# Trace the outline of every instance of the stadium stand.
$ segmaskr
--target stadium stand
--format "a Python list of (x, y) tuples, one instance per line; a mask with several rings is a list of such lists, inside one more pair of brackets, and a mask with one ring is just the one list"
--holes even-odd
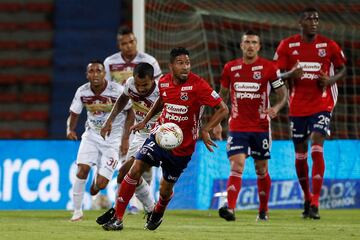
[(1, 55), (0, 64), (0, 82), (1, 86), (0, 97), (0, 138), (46, 138), (48, 135), (48, 129), (50, 98), (51, 81), (52, 77), (52, 52), (53, 24), (51, 15), (53, 14), (54, 4), (52, 0), (46, 0), (12, 1), (1, 1), (0, 6), (0, 51)]

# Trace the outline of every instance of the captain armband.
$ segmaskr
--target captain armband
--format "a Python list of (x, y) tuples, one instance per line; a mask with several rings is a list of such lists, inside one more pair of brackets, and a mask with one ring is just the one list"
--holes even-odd
[(280, 78), (272, 82), (271, 83), (272, 88), (275, 89), (282, 87), (284, 85), (284, 81)]

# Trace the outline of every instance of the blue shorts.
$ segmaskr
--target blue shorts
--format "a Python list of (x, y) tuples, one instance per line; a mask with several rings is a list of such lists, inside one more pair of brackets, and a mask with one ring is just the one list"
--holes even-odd
[(309, 116), (299, 117), (289, 117), (290, 119), (290, 126), (292, 135), (292, 139), (294, 143), (299, 143), (305, 141), (312, 132), (318, 132), (325, 136), (329, 136), (330, 134), (330, 127), (331, 113), (329, 112), (320, 112)]
[(271, 142), (269, 138), (269, 132), (229, 132), (229, 136), (227, 142), (227, 153), (228, 157), (232, 156), (237, 154), (244, 153), (251, 156), (256, 160), (261, 160), (270, 159), (270, 150)]
[(146, 140), (141, 148), (136, 155), (136, 159), (140, 160), (152, 166), (158, 167), (161, 165), (162, 169), (163, 177), (166, 181), (171, 182), (176, 182), (191, 159), (191, 155), (189, 156), (176, 156), (171, 153), (171, 151), (163, 149), (156, 143), (154, 135), (150, 135)]

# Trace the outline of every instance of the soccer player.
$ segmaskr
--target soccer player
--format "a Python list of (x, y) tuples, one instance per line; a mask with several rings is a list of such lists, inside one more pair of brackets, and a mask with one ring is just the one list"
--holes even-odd
[(160, 78), (161, 74), (161, 70), (159, 64), (155, 58), (147, 53), (137, 51), (137, 41), (135, 36), (133, 32), (129, 29), (125, 27), (119, 29), (117, 36), (117, 40), (118, 46), (120, 51), (106, 58), (104, 62), (106, 72), (106, 76), (105, 78), (109, 81), (114, 81), (123, 84), (128, 78), (133, 76), (133, 70), (136, 65), (141, 62), (146, 62), (152, 65), (154, 69), (154, 78), (156, 79)]
[[(133, 76), (133, 70), (136, 65), (141, 62), (146, 62), (152, 65), (154, 69), (154, 76), (155, 80), (158, 80), (162, 74), (158, 61), (152, 56), (148, 54), (137, 50), (137, 42), (136, 38), (134, 34), (131, 30), (126, 27), (120, 27), (117, 36), (117, 43), (120, 51), (106, 58), (104, 62), (106, 73), (105, 78), (109, 81), (114, 81), (119, 83), (123, 85), (128, 78)], [(129, 213), (134, 214), (138, 213), (138, 208), (136, 199), (134, 197), (130, 202), (130, 209)], [(152, 178), (152, 173), (151, 168), (148, 172), (144, 173), (144, 178), (150, 185)], [(129, 147), (129, 143), (127, 142), (121, 144), (121, 154), (125, 155)], [(132, 140), (134, 136), (132, 133), (129, 138)], [(128, 129), (126, 126), (124, 129)]]
[(143, 129), (149, 121), (155, 115), (161, 111), (161, 114), (153, 130), (153, 134), (159, 125), (169, 122), (176, 123), (182, 130), (184, 134), (182, 144), (178, 147), (169, 151), (161, 148), (156, 142), (152, 133), (137, 154), (136, 159), (129, 172), (122, 181), (116, 204), (116, 213), (113, 219), (102, 226), (106, 230), (119, 230), (123, 229), (123, 216), (127, 205), (135, 190), (135, 187), (144, 171), (148, 170), (151, 166), (162, 167), (163, 175), (160, 184), (160, 198), (151, 214), (148, 218), (145, 227), (150, 230), (154, 230), (161, 224), (164, 212), (169, 202), (173, 196), (173, 187), (190, 160), (195, 147), (196, 139), (198, 138), (200, 114), (204, 104), (217, 109), (209, 121), (201, 130), (202, 138), (209, 151), (213, 151), (212, 146), (216, 146), (214, 142), (210, 139), (209, 131), (215, 127), (228, 113), (227, 107), (218, 94), (201, 78), (190, 71), (190, 63), (189, 52), (184, 48), (173, 48), (170, 53), (169, 73), (162, 77), (159, 82), (159, 87), (160, 95), (148, 113), (143, 121), (133, 126), (132, 130), (137, 131)]
[[(301, 33), (282, 40), (278, 47), (274, 58), (277, 62), (278, 67), (286, 73), (282, 74), (289, 79), (290, 93), (290, 110), (289, 112), (292, 135), (292, 139), (295, 147), (295, 163), (297, 175), (304, 194), (304, 211), (301, 215), (305, 218), (320, 219), (319, 210), (319, 198), (323, 181), (325, 167), (323, 153), (323, 147), (326, 136), (330, 134), (330, 121), (332, 112), (336, 102), (338, 92), (336, 82), (344, 77), (346, 73), (345, 63), (346, 59), (340, 47), (333, 41), (323, 36), (318, 34), (319, 20), (319, 14), (317, 10), (313, 8), (307, 8), (301, 12), (299, 22)], [(308, 156), (308, 145), (309, 139), (311, 144), (311, 156), (313, 161), (312, 174), (312, 193), (309, 187), (309, 179), (307, 158)]]
[[(133, 109), (135, 113), (136, 122), (138, 123), (142, 121), (155, 101), (156, 101), (159, 96), (158, 82), (153, 79), (154, 69), (151, 64), (143, 62), (145, 63), (139, 63), (134, 69), (133, 76), (126, 81), (123, 94), (117, 100), (108, 118), (105, 122), (100, 132), (103, 138), (110, 134), (112, 127), (112, 123), (117, 115), (121, 112), (126, 105), (129, 99), (131, 99)], [(147, 124), (145, 128), (135, 133), (135, 136), (130, 145), (130, 147), (126, 157), (126, 161), (119, 170), (117, 181), (119, 186), (135, 160), (135, 154), (138, 149), (140, 149), (143, 144), (148, 137), (159, 115), (155, 115)], [(136, 189), (135, 193), (138, 199), (143, 203), (145, 211), (148, 213), (152, 211), (155, 203), (153, 196), (150, 192), (150, 188), (146, 181), (141, 179)], [(97, 219), (97, 223), (101, 225), (105, 224), (112, 218), (115, 213), (115, 209), (111, 208)]]
[[(229, 121), (229, 134), (227, 142), (227, 152), (230, 163), (230, 175), (227, 184), (227, 204), (219, 209), (219, 216), (228, 221), (234, 221), (236, 204), (241, 187), (242, 181), (242, 175), (244, 168), (246, 157), (251, 156), (254, 160), (257, 177), (258, 193), (260, 202), (257, 220), (268, 220), (268, 204), (271, 182), (270, 176), (268, 170), (268, 159), (270, 159), (270, 151), (271, 141), (269, 121), (276, 116), (280, 109), (286, 104), (287, 98), (287, 91), (283, 82), (279, 76), (279, 72), (273, 62), (260, 57), (258, 53), (261, 47), (260, 38), (256, 32), (252, 31), (248, 31), (243, 34), (240, 46), (243, 54), (242, 58), (235, 59), (227, 63), (224, 67), (221, 79), (221, 84), (220, 95), (226, 102), (230, 94), (231, 108), (231, 113)], [(271, 106), (268, 97), (272, 86), (279, 99), (275, 105)], [(218, 128), (222, 128), (219, 124)]]
[(97, 166), (97, 172), (95, 180), (92, 184), (90, 194), (95, 195), (94, 190), (98, 191), (105, 188), (111, 178), (119, 160), (119, 148), (121, 139), (129, 136), (122, 135), (122, 128), (125, 117), (125, 113), (121, 113), (113, 122), (115, 129), (108, 138), (104, 141), (100, 135), (100, 130), (111, 110), (117, 98), (123, 91), (123, 86), (113, 82), (109, 82), (105, 80), (105, 69), (103, 63), (99, 61), (91, 61), (87, 67), (86, 76), (89, 82), (78, 88), (70, 107), (70, 115), (67, 122), (67, 138), (73, 140), (78, 139), (75, 131), (79, 117), (84, 106), (87, 111), (86, 129), (82, 136), (77, 157), (77, 171), (73, 185), (73, 198), (74, 212), (70, 221), (79, 221), (83, 218), (82, 205), (86, 181), (90, 170), (92, 166)]

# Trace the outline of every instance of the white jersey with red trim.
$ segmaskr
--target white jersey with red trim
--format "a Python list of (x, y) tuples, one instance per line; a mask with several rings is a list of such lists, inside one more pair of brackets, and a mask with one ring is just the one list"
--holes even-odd
[(273, 82), (280, 87), (279, 72), (273, 62), (260, 57), (252, 64), (245, 64), (241, 58), (228, 62), (224, 67), (221, 80), (222, 87), (230, 90), (231, 108), (231, 115), (229, 119), (229, 131), (254, 132), (269, 132), (269, 116), (262, 111), (266, 110), (270, 106), (269, 99), (269, 95), (271, 88), (270, 83)]
[[(93, 133), (99, 134), (103, 124), (106, 120), (113, 106), (117, 99), (123, 92), (123, 86), (113, 82), (107, 82), (107, 86), (101, 94), (97, 95), (96, 96), (90, 87), (90, 83), (86, 83), (78, 88), (74, 97), (71, 105), (69, 110), (77, 114), (81, 114), (83, 107), (85, 107), (87, 111), (86, 131), (95, 132)], [(122, 111), (114, 120), (112, 126), (111, 137), (120, 137), (122, 133), (125, 120), (125, 111), (129, 108), (128, 104), (128, 108)]]
[[(135, 119), (137, 123), (143, 121), (146, 115), (156, 100), (158, 99), (159, 95), (158, 81), (155, 81), (155, 83), (150, 91), (148, 95), (144, 96), (140, 95), (139, 94), (135, 86), (135, 81), (133, 77), (130, 77), (126, 82), (124, 86), (124, 94), (130, 98), (132, 102), (132, 107), (135, 113)], [(145, 128), (139, 131), (140, 133), (148, 135), (150, 131), (154, 126), (160, 114), (159, 112), (159, 114), (155, 115), (147, 124)]]
[(135, 58), (130, 62), (126, 62), (123, 58), (120, 51), (110, 56), (105, 59), (104, 63), (106, 74), (105, 79), (109, 81), (114, 81), (118, 83), (123, 84), (128, 78), (133, 76), (133, 70), (138, 63), (143, 62), (149, 63), (153, 66), (154, 70), (154, 78), (156, 79), (160, 77), (162, 73), (159, 64), (155, 58), (150, 55), (146, 53), (138, 52)]
[(180, 146), (172, 150), (172, 153), (177, 156), (189, 156), (193, 153), (198, 135), (199, 126), (203, 105), (214, 107), (218, 105), (222, 100), (218, 94), (214, 91), (206, 81), (197, 75), (190, 73), (185, 83), (179, 84), (174, 84), (172, 74), (169, 73), (159, 79), (159, 86), (160, 96), (164, 104), (164, 107), (156, 125), (153, 131), (155, 131), (158, 125), (163, 123), (172, 122), (178, 125), (183, 130), (183, 141)]
[(317, 80), (321, 72), (322, 72), (329, 76), (334, 76), (335, 69), (345, 64), (346, 59), (340, 47), (332, 40), (320, 35), (316, 35), (314, 41), (310, 43), (303, 41), (302, 37), (299, 33), (286, 39), (282, 40), (275, 54), (274, 58), (280, 70), (288, 71), (299, 61), (304, 73), (300, 79), (295, 79), (292, 86), (290, 96), (290, 116), (308, 116), (319, 112), (326, 111), (331, 112), (333, 109), (336, 103), (338, 92), (336, 83), (324, 89), (318, 86)]

